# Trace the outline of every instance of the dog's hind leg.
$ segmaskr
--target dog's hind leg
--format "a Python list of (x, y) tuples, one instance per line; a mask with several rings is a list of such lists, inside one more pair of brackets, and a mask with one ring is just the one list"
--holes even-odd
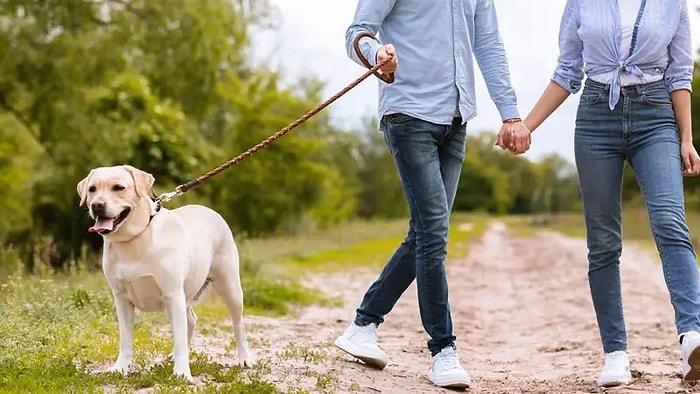
[(237, 350), (240, 364), (249, 367), (253, 366), (255, 362), (254, 358), (249, 348), (247, 341), (245, 328), (242, 317), (243, 305), (243, 296), (240, 284), (235, 281), (228, 281), (223, 278), (219, 278), (213, 281), (214, 289), (225, 302), (231, 314), (233, 321), (233, 328), (236, 341)]
[(223, 299), (229, 310), (232, 317), (234, 334), (236, 341), (238, 355), (240, 364), (251, 368), (255, 364), (255, 360), (247, 343), (245, 327), (243, 321), (243, 293), (240, 280), (238, 262), (238, 256), (234, 245), (232, 245), (233, 250), (226, 250), (225, 253), (219, 252), (215, 258), (212, 268), (212, 280), (215, 292)]

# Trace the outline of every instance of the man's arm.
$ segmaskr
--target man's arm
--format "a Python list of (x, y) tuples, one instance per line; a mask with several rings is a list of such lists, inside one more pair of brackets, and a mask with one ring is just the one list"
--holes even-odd
[(478, 0), (475, 13), (475, 35), (473, 52), (487, 86), (490, 95), (504, 121), (509, 119), (520, 118), (517, 106), (517, 98), (514, 90), (511, 85), (509, 68), (505, 50), (499, 31), (495, 6), (493, 0)]
[[(361, 33), (367, 32), (375, 37), (383, 21), (395, 5), (396, 0), (359, 0), (353, 21), (346, 31), (346, 50), (349, 57), (359, 65), (365, 67), (356, 54), (353, 46), (353, 42), (356, 36)], [(369, 38), (362, 38), (359, 43), (359, 48), (363, 55), (371, 65), (376, 65), (377, 53), (382, 45), (378, 42)]]

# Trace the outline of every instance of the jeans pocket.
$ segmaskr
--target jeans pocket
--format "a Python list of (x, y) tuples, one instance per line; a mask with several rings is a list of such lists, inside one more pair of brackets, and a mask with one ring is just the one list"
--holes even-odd
[(605, 97), (603, 93), (597, 91), (589, 92), (584, 91), (581, 95), (580, 99), (579, 104), (583, 106), (589, 105), (593, 105), (597, 104), (605, 99)]
[(649, 105), (657, 107), (666, 108), (671, 108), (672, 106), (670, 94), (666, 88), (655, 88), (657, 89), (648, 90), (644, 91), (641, 95), (642, 102)]
[(391, 114), (385, 115), (384, 118), (389, 122), (393, 124), (400, 124), (408, 122), (412, 120), (413, 120), (417, 119), (413, 117), (412, 116), (401, 113), (393, 113)]

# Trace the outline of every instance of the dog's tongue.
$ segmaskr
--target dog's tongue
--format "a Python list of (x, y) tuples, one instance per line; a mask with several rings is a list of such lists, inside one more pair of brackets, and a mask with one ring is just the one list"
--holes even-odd
[(106, 231), (110, 231), (113, 230), (114, 224), (114, 220), (116, 219), (97, 218), (94, 225), (90, 227), (88, 231), (91, 232), (101, 233)]

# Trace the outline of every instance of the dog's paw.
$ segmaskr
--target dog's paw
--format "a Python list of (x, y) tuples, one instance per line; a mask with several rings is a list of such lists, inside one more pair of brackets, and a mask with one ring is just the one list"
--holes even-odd
[(246, 354), (242, 355), (241, 356), (239, 364), (243, 366), (243, 367), (248, 368), (252, 368), (256, 365), (257, 361), (253, 355), (249, 353)]
[(177, 375), (183, 378), (190, 384), (194, 384), (194, 380), (192, 375)]
[(174, 373), (178, 378), (182, 378), (186, 380), (189, 384), (194, 384), (194, 380), (193, 377), (189, 371), (180, 373), (176, 372)]
[(184, 378), (188, 383), (193, 384), (194, 382), (193, 377), (190, 370), (189, 365), (183, 367), (175, 366), (173, 370), (173, 373), (177, 376), (181, 378)]
[(126, 375), (128, 372), (130, 365), (130, 363), (124, 362), (119, 362), (119, 361), (110, 367), (106, 369), (106, 372), (114, 372)]

